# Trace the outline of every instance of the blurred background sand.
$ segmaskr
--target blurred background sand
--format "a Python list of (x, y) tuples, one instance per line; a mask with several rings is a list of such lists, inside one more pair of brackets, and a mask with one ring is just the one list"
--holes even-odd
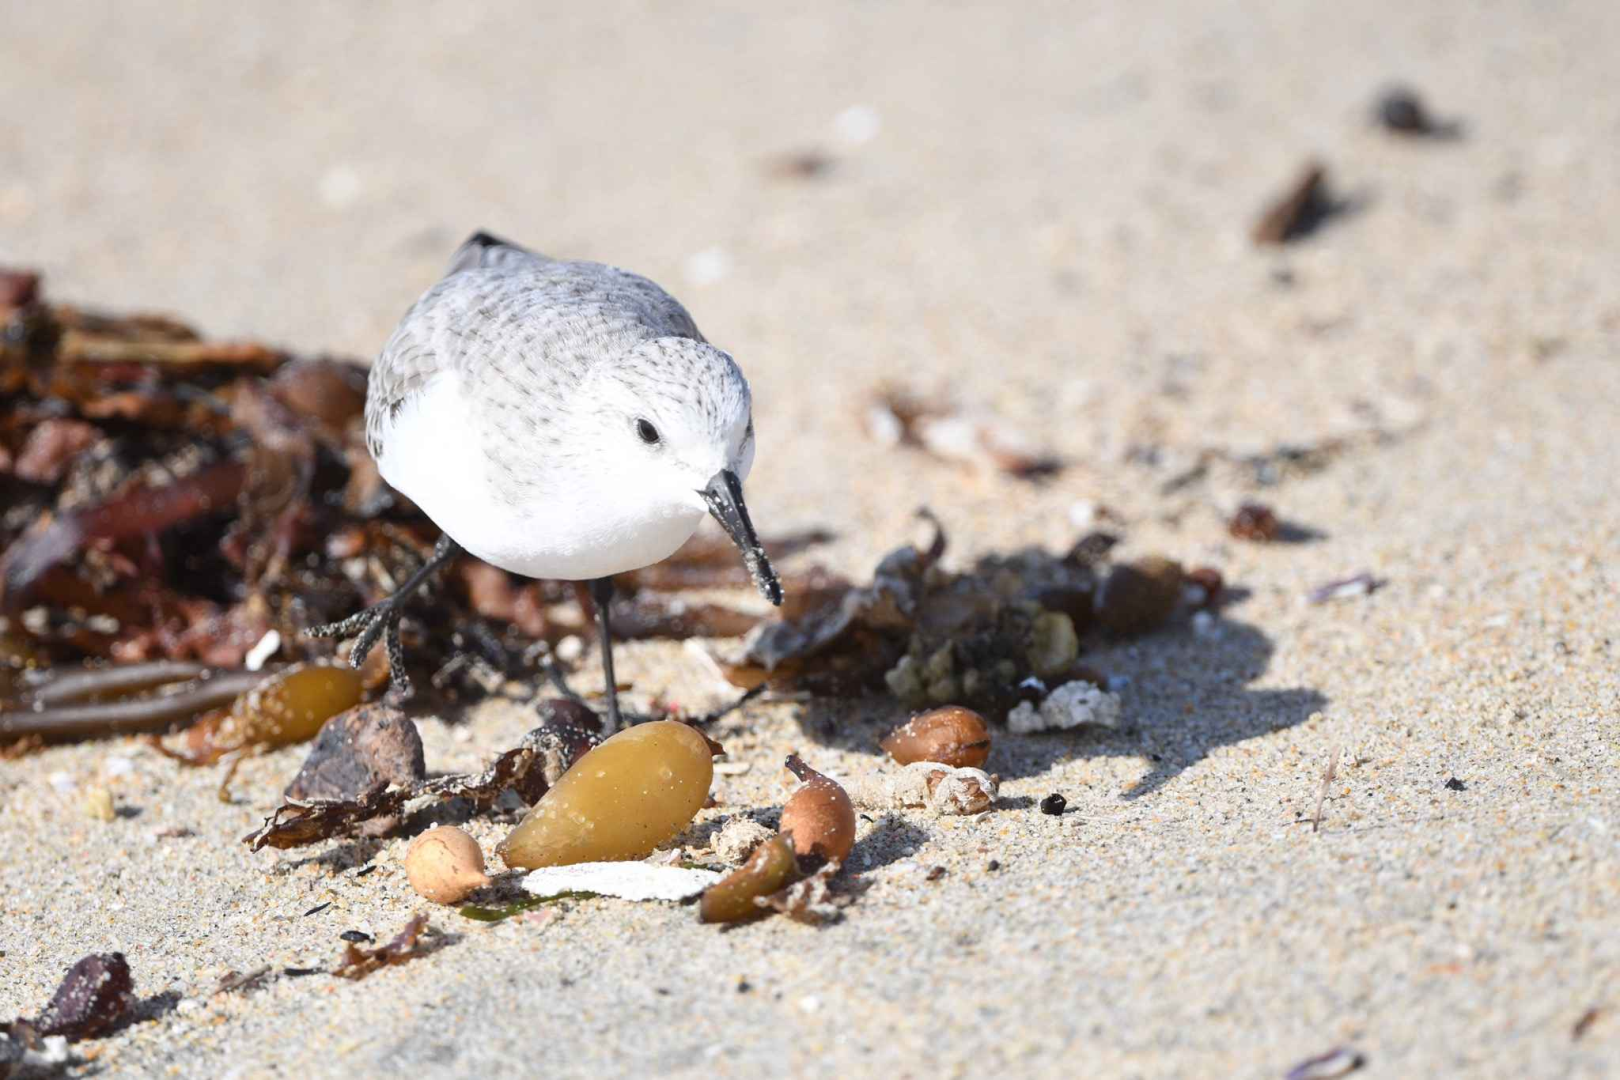
[[(817, 932), (778, 921), (717, 936), (683, 910), (590, 901), (546, 923), (482, 927), (436, 912), (453, 946), (357, 985), (291, 979), (250, 998), (206, 997), (224, 970), (327, 963), (350, 925), (390, 934), (414, 906), (390, 843), (364, 881), (310, 856), (251, 856), (234, 840), (259, 820), (302, 755), (290, 750), (245, 765), (237, 807), (133, 742), (68, 747), (0, 767), (0, 1016), (33, 1010), (84, 951), (123, 948), (143, 994), (177, 1002), (97, 1050), (106, 1075), (747, 1073), (1277, 1076), (1310, 1054), (1353, 1045), (1374, 1075), (1598, 1075), (1615, 1070), (1620, 1046), (1620, 693), (1613, 636), (1620, 614), (1620, 362), (1620, 6), (1606, 0), (1333, 4), (1272, 2), (1131, 5), (483, 6), (3, 4), (0, 72), (0, 263), (40, 267), (54, 299), (177, 313), (210, 332), (368, 357), (466, 233), (484, 227), (555, 255), (612, 261), (666, 284), (752, 379), (761, 444), (749, 499), (763, 530), (826, 525), (840, 538), (816, 557), (854, 575), (913, 534), (912, 511), (927, 502), (950, 527), (954, 556), (1076, 538), (1076, 503), (1110, 507), (1128, 547), (1216, 565), (1249, 593), (1209, 635), (1182, 628), (1091, 658), (1124, 676), (1132, 733), (998, 743), (1010, 800), (1063, 791), (1076, 811), (1057, 820), (1016, 805), (975, 822), (919, 820), (866, 833), (868, 892), (842, 925)], [(937, 390), (998, 415), (1072, 464), (1038, 487), (878, 447), (862, 429), (865, 396), (884, 380)], [(830, 741), (777, 704), (730, 723), (720, 738), (754, 769), (720, 784), (731, 807), (779, 802), (773, 762), (789, 745), (815, 751), (835, 775), (865, 771), (894, 711), (855, 707)], [(1225, 475), (1166, 495), (1163, 485), (1208, 450), (1230, 455), (1353, 434), (1353, 447), (1317, 472), (1257, 491)], [(1258, 251), (1248, 229), (1311, 155), (1353, 208), (1298, 245)], [(425, 722), (430, 768), (471, 767), (525, 729), (522, 714), (488, 708), (461, 727)], [(1462, 139), (1403, 140), (1369, 124), (1370, 101), (1392, 79), (1413, 84)], [(1266, 547), (1231, 540), (1221, 522), (1232, 500), (1259, 495), (1319, 539)], [(109, 755), (135, 764), (117, 783), (139, 817), (89, 823), (49, 774), (105, 778)], [(638, 692), (716, 693), (678, 648), (627, 649)], [(1389, 582), (1369, 598), (1305, 608), (1306, 588), (1364, 568)], [(1346, 755), (1319, 834), (1305, 825), (1333, 748)], [(828, 167), (806, 178), (782, 163), (810, 152)], [(187, 824), (197, 838), (153, 844), (164, 824)]]

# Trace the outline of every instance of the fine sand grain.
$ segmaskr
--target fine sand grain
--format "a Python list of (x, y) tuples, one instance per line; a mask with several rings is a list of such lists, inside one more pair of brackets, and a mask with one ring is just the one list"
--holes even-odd
[[(752, 377), (761, 443), (748, 497), (762, 531), (827, 526), (839, 539), (810, 557), (862, 578), (928, 503), (951, 530), (953, 566), (984, 552), (1074, 542), (1076, 503), (1108, 507), (1126, 551), (1216, 565), (1241, 593), (1219, 619), (1094, 652), (1087, 662), (1128, 680), (1120, 731), (996, 739), (1002, 804), (978, 819), (900, 812), (863, 821), (850, 867), (870, 886), (840, 924), (816, 931), (779, 918), (721, 934), (679, 906), (573, 899), (491, 926), (432, 908), (441, 949), (361, 981), (283, 976), (256, 993), (212, 994), (225, 972), (333, 966), (351, 928), (387, 939), (419, 909), (399, 863), (409, 838), (252, 854), (241, 844), (302, 760), (296, 748), (246, 762), (223, 806), (212, 771), (184, 771), (132, 739), (63, 747), (0, 765), (0, 1017), (36, 1011), (83, 953), (122, 949), (133, 968), (143, 1019), (79, 1050), (96, 1076), (642, 1075), (951, 1076), (1271, 1076), (1340, 1045), (1365, 1055), (1367, 1076), (1597, 1076), (1620, 1071), (1620, 231), (1620, 4), (1267, 0), (1208, 4), (711, 6), (701, 11), (646, 4), (342, 7), (6, 4), (0, 51), (0, 262), (41, 267), (57, 299), (177, 312), (214, 333), (369, 355), (464, 233), (482, 226), (556, 254), (614, 261), (665, 282)], [(779, 763), (791, 748), (834, 777), (866, 776), (899, 707), (876, 701), (837, 708), (765, 703), (718, 727), (733, 760), (698, 828), (782, 801)], [(883, 379), (943, 392), (1001, 417), (1072, 464), (1039, 486), (878, 447), (860, 422), (866, 394)], [(1296, 245), (1260, 251), (1247, 238), (1255, 217), (1314, 154), (1351, 208)], [(420, 720), (430, 770), (476, 768), (529, 726), (520, 705)], [(711, 705), (727, 693), (683, 648), (647, 643), (621, 653), (632, 696)], [(1450, 142), (1403, 139), (1368, 125), (1372, 95), (1390, 79), (1411, 81), (1463, 134)], [(1265, 546), (1228, 537), (1223, 514), (1244, 497), (1268, 502), (1307, 538)], [(1275, 445), (1338, 446), (1265, 487), (1231, 461)], [(1364, 570), (1385, 583), (1372, 594), (1307, 606), (1310, 588)], [(782, 176), (781, 156), (815, 150), (832, 158), (819, 176)], [(118, 815), (103, 822), (82, 809), (87, 786), (110, 788)], [(489, 851), (510, 824), (480, 817), (467, 826)], [(1062, 817), (1036, 808), (1051, 791), (1068, 799)], [(1339, 761), (1312, 829), (1324, 769)]]

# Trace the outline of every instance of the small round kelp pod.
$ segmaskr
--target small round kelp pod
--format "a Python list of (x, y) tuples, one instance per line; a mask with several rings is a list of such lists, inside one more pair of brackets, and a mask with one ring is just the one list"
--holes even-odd
[(362, 677), (351, 668), (325, 664), (297, 664), (269, 676), (256, 687), (236, 699), (216, 741), (237, 745), (273, 748), (302, 743), (315, 737), (328, 719), (359, 704), (362, 694)]
[(745, 921), (766, 914), (770, 909), (757, 903), (755, 899), (773, 894), (792, 883), (800, 874), (793, 843), (786, 836), (778, 834), (756, 848), (745, 864), (704, 891), (699, 902), (700, 921), (707, 923), (724, 923)]
[(791, 840), (794, 850), (802, 857), (814, 857), (841, 863), (847, 858), (855, 840), (856, 818), (852, 803), (844, 788), (835, 781), (806, 765), (797, 754), (791, 754), (786, 761), (786, 768), (803, 782), (785, 804), (781, 815), (780, 832)]
[(898, 764), (905, 765), (920, 761), (936, 762), (956, 767), (981, 767), (988, 758), (991, 747), (991, 734), (983, 718), (975, 711), (959, 706), (946, 706), (916, 715), (883, 739), (880, 745)]
[(712, 750), (702, 734), (690, 726), (676, 721), (653, 721), (623, 730), (582, 756), (537, 803), (497, 850), (509, 867), (527, 869), (584, 862), (640, 859), (677, 834), (691, 821), (706, 800), (713, 777)]
[(410, 844), (404, 859), (406, 874), (413, 889), (424, 898), (439, 904), (452, 904), (460, 902), (476, 890), (489, 884), (482, 851), (476, 840), (464, 831), (453, 826), (438, 826), (420, 835)]

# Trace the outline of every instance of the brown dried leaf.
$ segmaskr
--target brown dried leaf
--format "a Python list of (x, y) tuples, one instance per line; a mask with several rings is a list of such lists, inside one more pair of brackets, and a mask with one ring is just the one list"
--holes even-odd
[(391, 941), (374, 949), (362, 948), (351, 942), (346, 945), (343, 960), (331, 973), (337, 977), (358, 980), (383, 967), (405, 962), (422, 952), (420, 938), (428, 926), (428, 914), (420, 913), (411, 918), (399, 933)]

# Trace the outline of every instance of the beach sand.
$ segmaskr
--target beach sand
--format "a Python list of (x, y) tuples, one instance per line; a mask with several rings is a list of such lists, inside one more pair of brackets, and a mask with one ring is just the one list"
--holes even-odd
[[(41, 267), (54, 299), (179, 314), (211, 333), (369, 357), (465, 233), (484, 227), (556, 255), (613, 261), (664, 282), (751, 377), (760, 444), (748, 498), (762, 532), (826, 526), (837, 541), (798, 557), (864, 579), (881, 553), (917, 537), (924, 503), (950, 530), (950, 565), (1031, 543), (1063, 551), (1099, 506), (1131, 555), (1158, 553), (1219, 568), (1239, 593), (1216, 620), (1093, 651), (1086, 661), (1125, 679), (1123, 731), (995, 739), (1003, 803), (976, 819), (907, 812), (863, 822), (851, 868), (868, 887), (841, 923), (815, 930), (779, 918), (720, 934), (683, 907), (586, 898), (487, 926), (414, 896), (399, 864), (408, 838), (254, 854), (238, 841), (272, 809), (302, 750), (248, 760), (224, 806), (212, 770), (183, 770), (133, 739), (83, 743), (0, 764), (0, 1016), (36, 1012), (80, 955), (123, 950), (143, 1000), (140, 1023), (75, 1048), (96, 1076), (642, 1075), (947, 1076), (1271, 1076), (1341, 1045), (1365, 1056), (1365, 1075), (1594, 1076), (1620, 1072), (1620, 360), (1620, 5), (1269, 1), (1246, 3), (1030, 6), (831, 3), (790, 9), (603, 4), (576, 13), (522, 5), (329, 8), (7, 4), (0, 72), (0, 263)], [(905, 711), (877, 702), (753, 706), (715, 732), (747, 773), (721, 776), (700, 824), (782, 802), (779, 762), (790, 748), (846, 781), (877, 772), (876, 741)], [(883, 381), (949, 393), (1062, 455), (1069, 467), (1039, 485), (876, 444), (861, 422), (868, 394)], [(443, 947), (362, 981), (283, 976), (254, 994), (212, 994), (225, 972), (330, 967), (351, 928), (385, 938), (426, 909)], [(524, 705), (497, 702), (421, 723), (430, 770), (475, 769), (530, 726)], [(1257, 213), (1314, 156), (1349, 207), (1299, 243), (1262, 251), (1248, 237)], [(632, 697), (717, 705), (729, 692), (686, 648), (653, 642), (620, 650)], [(1404, 139), (1369, 124), (1370, 101), (1389, 80), (1409, 81), (1460, 138)], [(1269, 545), (1231, 539), (1223, 521), (1240, 499), (1267, 501), (1303, 538)], [(1283, 445), (1330, 447), (1305, 467), (1259, 478), (1231, 461)], [(1372, 594), (1308, 606), (1310, 588), (1364, 570), (1384, 583)], [(104, 823), (80, 809), (89, 786), (109, 788), (121, 815)], [(782, 161), (813, 150), (831, 166), (806, 179)], [(510, 825), (484, 817), (468, 826), (490, 850)], [(1034, 805), (1055, 790), (1071, 809), (1053, 818)], [(1319, 830), (1309, 822), (1335, 756)]]

